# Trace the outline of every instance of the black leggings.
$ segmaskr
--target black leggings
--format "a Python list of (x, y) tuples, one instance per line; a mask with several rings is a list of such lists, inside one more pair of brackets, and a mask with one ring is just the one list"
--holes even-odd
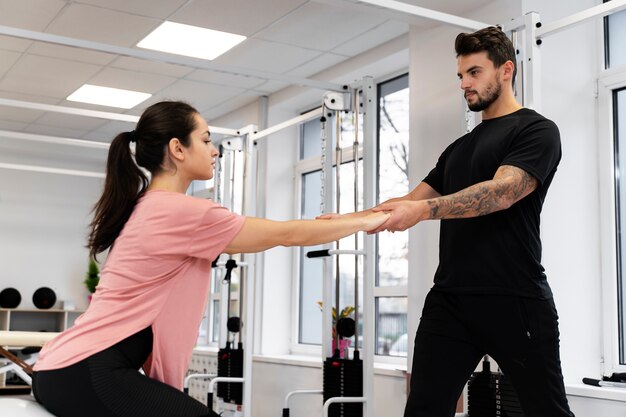
[(469, 377), (485, 354), (489, 354), (511, 381), (517, 393), (526, 417), (573, 417), (567, 402), (559, 356), (558, 316), (552, 299), (542, 300), (511, 296), (483, 295), (458, 295), (432, 291), (427, 296), (415, 341), (410, 391), (404, 417), (454, 417), (457, 400)]
[(59, 417), (209, 417), (217, 415), (201, 403), (169, 385), (150, 378), (138, 372), (152, 351), (152, 329), (148, 327), (107, 349), (91, 356), (73, 365), (61, 369), (35, 372), (33, 376), (33, 392), (37, 401), (49, 411)]

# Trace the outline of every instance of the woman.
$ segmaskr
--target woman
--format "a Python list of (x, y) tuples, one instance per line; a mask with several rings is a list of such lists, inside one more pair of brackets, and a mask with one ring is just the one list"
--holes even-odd
[[(210, 284), (211, 262), (222, 253), (258, 252), (275, 246), (312, 245), (333, 241), (356, 232), (374, 230), (389, 217), (381, 212), (362, 217), (327, 220), (301, 220), (281, 222), (239, 216), (210, 201), (184, 195), (192, 180), (212, 179), (217, 150), (211, 141), (207, 123), (193, 107), (181, 102), (162, 102), (150, 106), (142, 115), (134, 131), (120, 134), (113, 140), (109, 152), (104, 192), (95, 207), (88, 246), (92, 257), (110, 248), (102, 271), (100, 283), (88, 309), (72, 327), (45, 346), (35, 367), (33, 390), (36, 398), (51, 412), (61, 417), (177, 417), (215, 416), (208, 408), (180, 391), (196, 339)], [(136, 143), (135, 162), (130, 151), (130, 142)], [(137, 165), (152, 173), (150, 182)], [(142, 366), (146, 375), (137, 372)]]

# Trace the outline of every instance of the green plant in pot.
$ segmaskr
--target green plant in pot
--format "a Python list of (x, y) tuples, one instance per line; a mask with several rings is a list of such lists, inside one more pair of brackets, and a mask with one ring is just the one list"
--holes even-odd
[(83, 281), (87, 288), (90, 293), (89, 298), (91, 301), (91, 296), (95, 291), (100, 279), (99, 274), (100, 273), (99, 266), (93, 258), (90, 258), (89, 264), (88, 266), (88, 270), (86, 274), (86, 279)]

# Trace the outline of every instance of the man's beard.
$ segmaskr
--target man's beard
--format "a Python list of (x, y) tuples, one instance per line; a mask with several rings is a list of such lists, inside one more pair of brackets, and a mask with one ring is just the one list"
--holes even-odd
[(501, 94), (501, 85), (500, 80), (496, 79), (495, 83), (489, 85), (486, 89), (483, 97), (480, 96), (476, 90), (470, 91), (476, 94), (477, 100), (473, 104), (466, 100), (469, 108), (471, 111), (478, 112), (485, 110), (487, 108), (494, 102), (498, 99)]

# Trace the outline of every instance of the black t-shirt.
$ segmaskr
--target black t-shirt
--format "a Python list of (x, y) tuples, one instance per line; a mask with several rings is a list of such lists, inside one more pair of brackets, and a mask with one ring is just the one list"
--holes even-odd
[(473, 218), (441, 220), (439, 265), (435, 275), (435, 290), (459, 293), (507, 294), (538, 298), (548, 298), (552, 296), (541, 261), (540, 215), (544, 199), (561, 157), (560, 135), (557, 126), (551, 121), (532, 110), (523, 108), (509, 115), (483, 121), (470, 132), (452, 143), (441, 155), (435, 167), (423, 180), (442, 195), (452, 194), (474, 184), (492, 179), (500, 165), (518, 166), (539, 180), (537, 189), (507, 209), (483, 216)]

